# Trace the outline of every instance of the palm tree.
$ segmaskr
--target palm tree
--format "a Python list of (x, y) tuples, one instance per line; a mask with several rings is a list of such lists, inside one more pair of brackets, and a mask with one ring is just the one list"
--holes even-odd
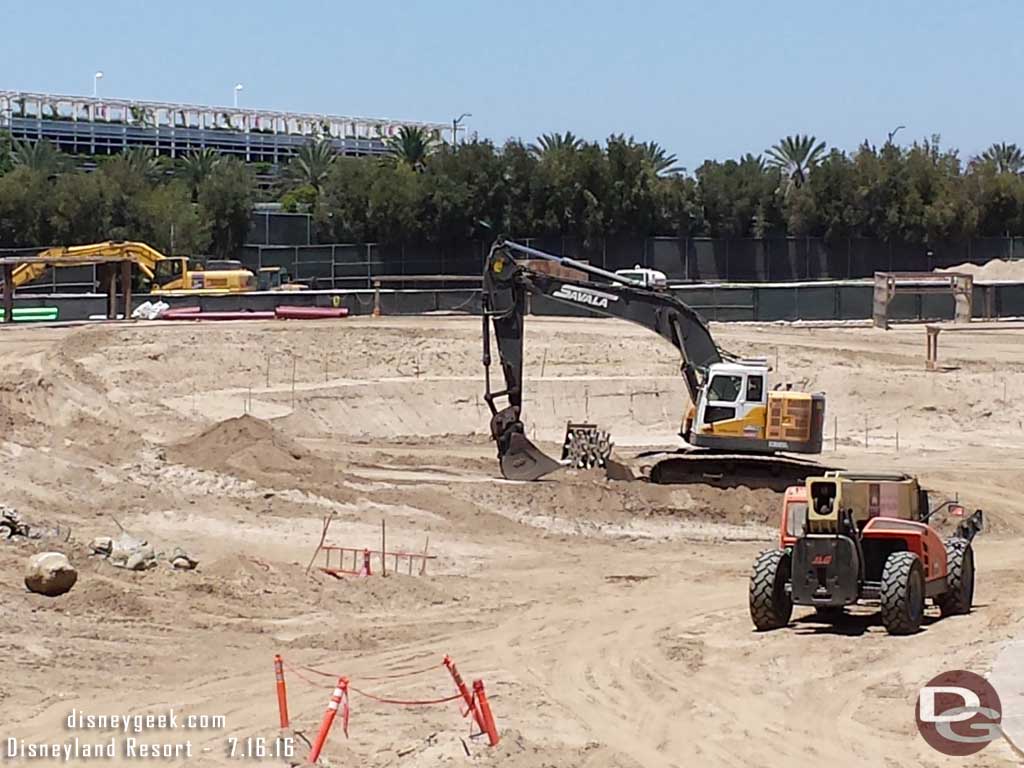
[(419, 126), (401, 126), (396, 134), (385, 140), (388, 156), (416, 170), (420, 170), (424, 167), (427, 157), (434, 152), (439, 142), (437, 134)]
[(192, 152), (184, 158), (181, 164), (179, 173), (188, 185), (192, 193), (193, 201), (195, 201), (199, 187), (221, 160), (222, 156), (210, 147)]
[(998, 173), (1010, 173), (1014, 174), (1024, 172), (1024, 151), (1015, 144), (1008, 144), (1004, 142), (992, 145), (979, 156), (983, 162), (991, 163), (996, 169)]
[(156, 180), (162, 172), (162, 165), (160, 160), (152, 149), (141, 147), (133, 147), (122, 152), (119, 157), (130, 172), (140, 175), (150, 181)]
[(530, 152), (537, 156), (563, 150), (574, 151), (582, 147), (584, 143), (582, 139), (574, 135), (570, 130), (564, 134), (558, 133), (544, 134), (537, 138), (537, 142), (529, 146)]
[(684, 172), (685, 169), (682, 169), (677, 166), (677, 158), (674, 154), (670, 154), (656, 142), (644, 142), (639, 145), (642, 149), (646, 159), (650, 164), (656, 175), (671, 175), (677, 173)]
[(331, 142), (325, 138), (309, 142), (298, 149), (295, 156), (291, 160), (285, 170), (285, 176), (292, 186), (309, 186), (319, 192), (338, 155), (337, 151)]
[(754, 155), (751, 153), (747, 153), (740, 158), (739, 163), (740, 166), (754, 166), (758, 171), (763, 173), (767, 168), (766, 161), (762, 155)]
[(59, 173), (65, 165), (65, 159), (54, 145), (44, 139), (33, 143), (27, 141), (15, 140), (11, 156), (12, 164), (16, 167), (24, 167), (34, 171), (49, 175)]
[(825, 150), (825, 142), (818, 142), (815, 137), (796, 135), (783, 138), (779, 143), (767, 150), (769, 164), (780, 169), (785, 175), (789, 184), (798, 187), (805, 182), (810, 171), (821, 159)]

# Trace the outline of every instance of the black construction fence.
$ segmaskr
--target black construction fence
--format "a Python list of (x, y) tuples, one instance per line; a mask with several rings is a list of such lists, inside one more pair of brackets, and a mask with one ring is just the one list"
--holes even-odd
[[(885, 271), (928, 271), (969, 263), (981, 265), (995, 259), (1024, 261), (1024, 238), (980, 238), (927, 245), (897, 245), (875, 240), (854, 239), (831, 242), (815, 238), (745, 239), (675, 238), (611, 239), (585, 244), (574, 238), (519, 238), (522, 243), (548, 252), (580, 259), (610, 271), (639, 265), (663, 271), (671, 283), (751, 283), (863, 279)], [(282, 245), (255, 243), (244, 246), (236, 256), (250, 269), (278, 265), (294, 280), (319, 289), (372, 287), (376, 277), (480, 276), (490, 242), (465, 241), (448, 245), (424, 244), (342, 244)], [(42, 278), (18, 291), (41, 293), (92, 291), (95, 280), (92, 266), (49, 270)], [(311, 222), (307, 214), (254, 214), (254, 227), (265, 219), (284, 229), (283, 219), (290, 222), (292, 240), (306, 240)], [(35, 255), (45, 246), (33, 248), (0, 249), (0, 256)], [(391, 287), (414, 287), (413, 281)]]
[[(860, 279), (872, 277), (875, 272), (922, 272), (969, 263), (981, 265), (993, 260), (1024, 260), (1024, 238), (981, 238), (927, 245), (898, 245), (875, 240), (854, 239), (831, 242), (815, 238), (746, 239), (660, 238), (602, 241), (589, 245), (572, 238), (521, 238), (519, 242), (555, 254), (569, 256), (611, 271), (639, 266), (662, 270), (672, 283), (749, 283)], [(479, 275), (490, 243), (469, 241), (453, 245), (403, 244), (245, 245), (239, 257), (249, 268), (280, 266), (295, 280), (319, 288), (371, 287), (376, 276)]]

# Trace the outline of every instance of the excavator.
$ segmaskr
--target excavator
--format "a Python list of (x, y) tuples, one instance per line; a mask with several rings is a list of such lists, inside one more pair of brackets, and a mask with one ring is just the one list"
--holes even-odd
[[(658, 457), (649, 474), (653, 482), (691, 482), (701, 477), (722, 480), (725, 475), (774, 477), (782, 485), (822, 471), (821, 464), (781, 453), (820, 454), (826, 397), (768, 386), (769, 365), (765, 358), (746, 359), (724, 352), (715, 342), (703, 317), (662, 287), (649, 287), (638, 281), (567, 257), (553, 255), (501, 238), (491, 247), (483, 273), (483, 362), (485, 374), (485, 400), (491, 412), (490, 431), (495, 440), (501, 472), (507, 480), (537, 480), (564, 465), (545, 454), (527, 438), (522, 420), (524, 323), (530, 295), (544, 297), (605, 316), (624, 319), (647, 328), (672, 344), (681, 354), (681, 374), (691, 402), (678, 432), (688, 446), (679, 452), (644, 454)], [(492, 327), (505, 385), (503, 390), (492, 390), (491, 363)]]
[(167, 295), (193, 295), (235, 293), (259, 290), (302, 290), (305, 286), (289, 283), (279, 267), (261, 268), (258, 276), (237, 261), (225, 260), (212, 260), (201, 263), (187, 257), (168, 257), (145, 243), (130, 241), (108, 241), (100, 243), (78, 246), (50, 248), (41, 252), (37, 256), (52, 260), (51, 264), (35, 262), (20, 264), (13, 270), (12, 281), (15, 288), (41, 277), (50, 266), (59, 267), (64, 260), (68, 266), (76, 266), (76, 260), (99, 256), (104, 257), (130, 256), (135, 258), (140, 279), (148, 285), (148, 293)]

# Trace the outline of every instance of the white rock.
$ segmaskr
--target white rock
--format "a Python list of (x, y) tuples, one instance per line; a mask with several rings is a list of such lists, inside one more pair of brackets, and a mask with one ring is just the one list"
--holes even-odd
[(78, 573), (65, 555), (58, 552), (45, 552), (36, 554), (29, 559), (24, 580), (26, 586), (30, 591), (52, 597), (67, 593), (77, 581)]

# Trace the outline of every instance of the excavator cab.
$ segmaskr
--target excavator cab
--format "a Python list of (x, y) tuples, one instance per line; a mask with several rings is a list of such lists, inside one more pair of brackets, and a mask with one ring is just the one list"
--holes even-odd
[(681, 435), (689, 444), (699, 447), (727, 450), (771, 452), (777, 450), (816, 454), (821, 452), (824, 423), (825, 397), (821, 394), (811, 394), (782, 389), (768, 390), (769, 367), (765, 359), (757, 358), (715, 363), (709, 366), (705, 385), (700, 391), (696, 404), (684, 423)]
[(189, 259), (185, 257), (168, 257), (155, 263), (153, 270), (153, 289), (171, 290), (184, 288), (185, 278), (189, 271)]

